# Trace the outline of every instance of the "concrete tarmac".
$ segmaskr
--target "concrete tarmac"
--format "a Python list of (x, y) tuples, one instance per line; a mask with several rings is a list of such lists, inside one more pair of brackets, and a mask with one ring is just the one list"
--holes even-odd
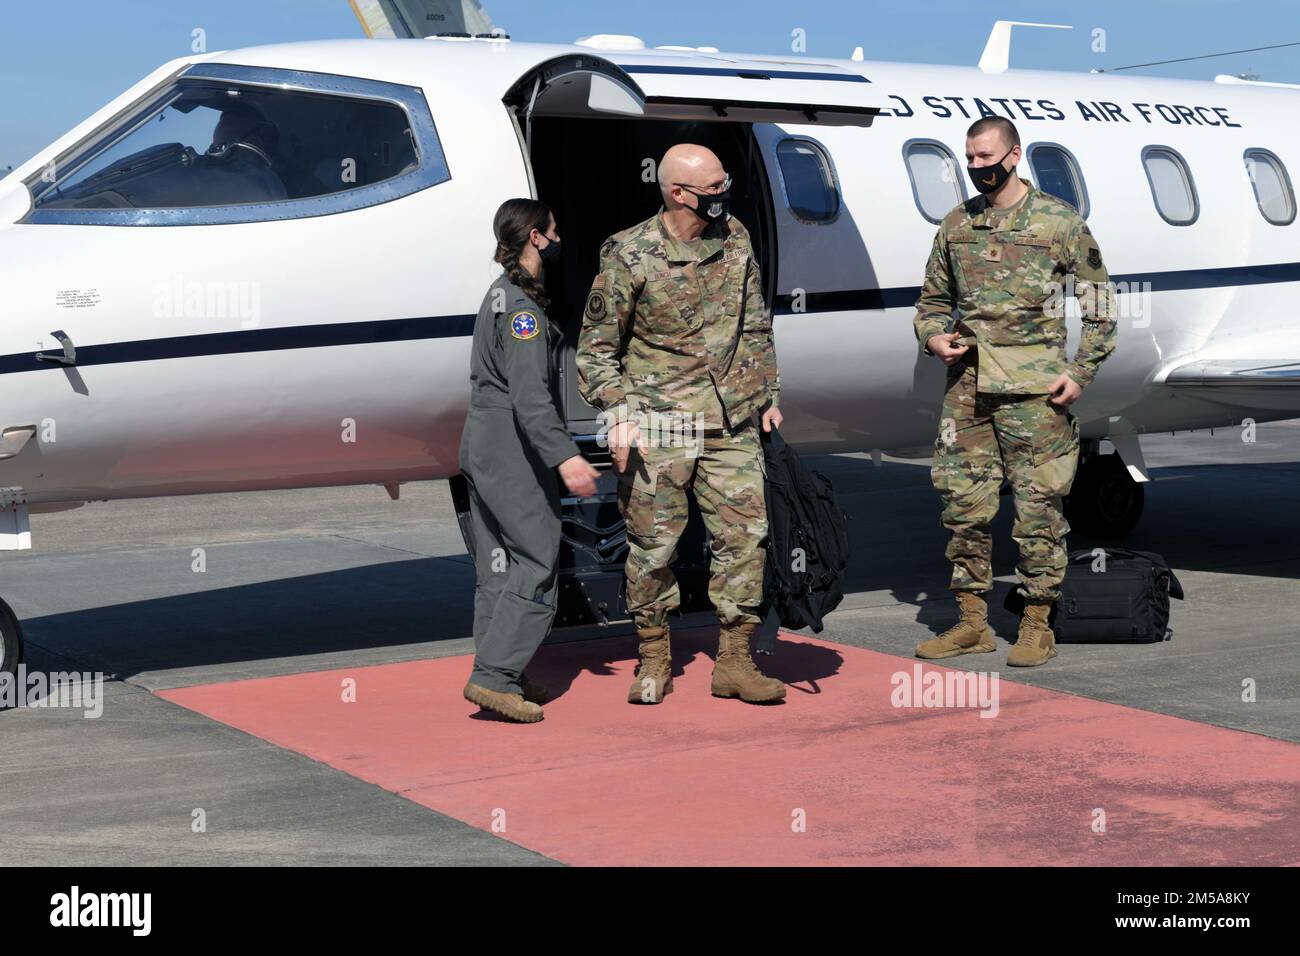
[[(0, 591), (24, 624), (28, 670), (103, 672), (106, 676), (103, 716), (90, 720), (70, 708), (17, 708), (0, 713), (0, 864), (551, 864), (552, 859), (315, 760), (172, 703), (155, 691), (470, 654), (473, 577), (444, 482), (405, 485), (396, 503), (378, 486), (109, 502), (32, 518), (33, 550), (0, 554)], [(1009, 498), (996, 524), (994, 625), (1005, 644), (999, 653), (946, 660), (947, 667), (1000, 671), (1003, 680), (1300, 743), (1300, 634), (1295, 615), (1300, 558), (1300, 421), (1260, 425), (1251, 444), (1236, 429), (1143, 438), (1154, 481), (1146, 488), (1146, 512), (1125, 546), (1164, 553), (1188, 594), (1172, 611), (1173, 640), (1157, 645), (1064, 646), (1048, 666), (1026, 670), (1003, 667), (1016, 622), (999, 607), (1015, 576)], [(852, 523), (854, 553), (843, 605), (829, 618), (821, 640), (899, 656), (899, 668), (911, 667), (914, 644), (944, 629), (953, 617), (938, 504), (925, 462), (850, 456), (811, 457), (808, 463), (831, 477)], [(626, 691), (622, 677), (609, 691), (614, 706)], [(1093, 545), (1076, 534), (1071, 549)]]

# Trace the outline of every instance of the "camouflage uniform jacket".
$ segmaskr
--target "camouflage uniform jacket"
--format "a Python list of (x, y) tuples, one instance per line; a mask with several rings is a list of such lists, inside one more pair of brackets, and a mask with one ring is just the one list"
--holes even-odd
[[(1114, 293), (1096, 241), (1084, 221), (1070, 205), (1027, 184), (1028, 192), (1020, 203), (1005, 212), (993, 209), (983, 194), (958, 206), (943, 219), (934, 241), (914, 319), (915, 332), (924, 350), (930, 337), (945, 332), (954, 307), (958, 315), (955, 330), (976, 347), (966, 354), (977, 363), (977, 391), (990, 393), (1023, 394), (1047, 393), (1062, 371), (1084, 388), (1091, 383), (1101, 362), (1114, 350), (1116, 337)], [(1066, 326), (1063, 289), (1067, 288), (1067, 276), (1072, 276), (1084, 327), (1074, 361), (1066, 364)]]
[(586, 305), (577, 356), (579, 387), (587, 402), (618, 417), (651, 410), (701, 416), (705, 427), (736, 426), (778, 397), (779, 383), (771, 320), (763, 297), (760, 273), (745, 226), (733, 216), (724, 224), (710, 225), (700, 238), (689, 243), (675, 238), (664, 224), (662, 207), (657, 215), (608, 239), (600, 249), (600, 272), (593, 283)]

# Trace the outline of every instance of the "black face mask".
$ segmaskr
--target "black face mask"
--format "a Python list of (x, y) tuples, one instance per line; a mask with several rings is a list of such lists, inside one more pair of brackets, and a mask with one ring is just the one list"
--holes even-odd
[(707, 223), (726, 220), (729, 212), (730, 188), (716, 194), (706, 194), (694, 192), (692, 188), (683, 184), (677, 184), (697, 198), (697, 204), (687, 207), (701, 219)]
[(1010, 176), (1010, 172), (1001, 164), (1015, 147), (1013, 146), (1002, 158), (993, 164), (983, 167), (967, 167), (970, 178), (977, 191), (983, 194), (987, 194), (995, 192), (1002, 187)]
[(561, 244), (559, 239), (551, 239), (546, 247), (542, 248), (538, 247), (538, 253), (541, 260), (544, 265), (553, 265), (558, 262), (561, 254)]

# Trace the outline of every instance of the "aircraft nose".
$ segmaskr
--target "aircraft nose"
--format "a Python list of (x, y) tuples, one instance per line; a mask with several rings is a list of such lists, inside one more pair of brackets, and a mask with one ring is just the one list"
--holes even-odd
[(32, 203), (31, 195), (25, 183), (11, 175), (0, 182), (0, 228), (5, 228), (22, 219), (30, 211)]

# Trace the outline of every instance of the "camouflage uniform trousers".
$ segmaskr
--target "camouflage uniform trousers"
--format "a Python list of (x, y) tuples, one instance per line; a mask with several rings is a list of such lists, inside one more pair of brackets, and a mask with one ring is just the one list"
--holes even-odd
[(670, 566), (688, 519), (688, 492), (693, 495), (710, 536), (711, 568), (709, 595), (721, 623), (760, 623), (759, 608), (762, 602), (767, 528), (763, 458), (755, 415), (733, 432), (707, 433), (685, 443), (656, 442), (648, 435), (645, 455), (633, 446), (626, 472), (620, 476), (619, 506), (627, 528), (626, 597), (627, 608), (637, 627), (659, 627), (680, 605), (680, 589)]
[(960, 362), (950, 367), (930, 478), (943, 499), (943, 524), (952, 534), (945, 554), (953, 565), (950, 590), (984, 592), (992, 589), (992, 523), (999, 508), (999, 495), (1004, 475), (1012, 487), (1015, 509), (1013, 537), (1019, 547), (1019, 593), (1032, 600), (1056, 600), (1067, 563), (1066, 538), (1069, 528), (1062, 512), (1062, 496), (1068, 493), (1075, 477), (1079, 453), (1078, 424), (1069, 411), (1051, 404), (1046, 395), (993, 394), (976, 392), (976, 365)]

